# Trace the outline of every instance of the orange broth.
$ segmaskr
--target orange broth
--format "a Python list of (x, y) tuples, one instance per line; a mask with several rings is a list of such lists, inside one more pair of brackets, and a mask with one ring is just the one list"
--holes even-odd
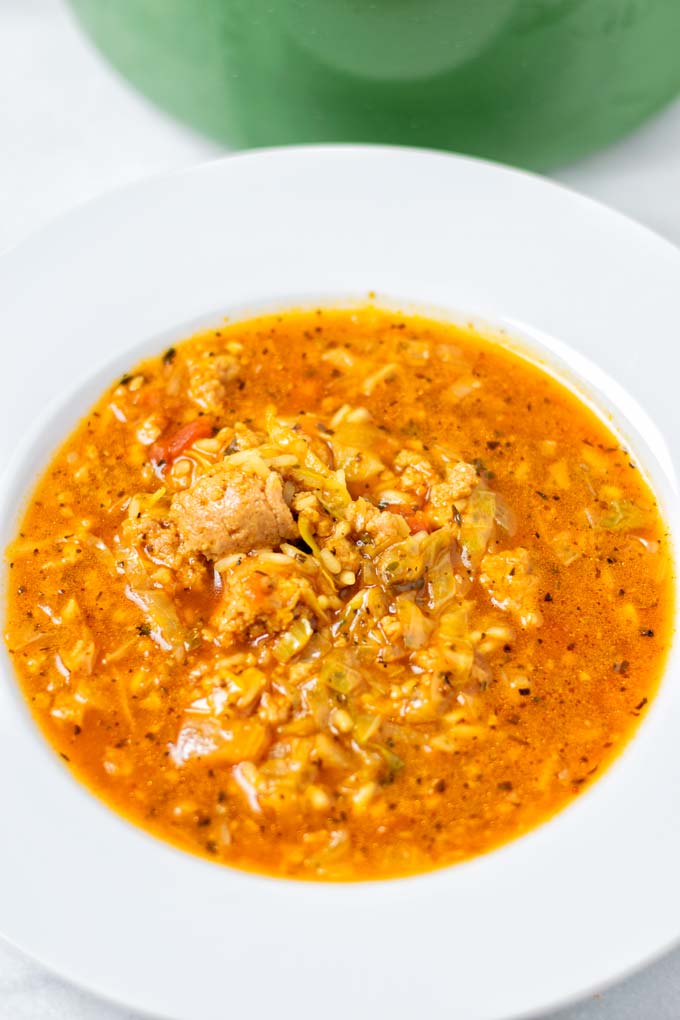
[[(119, 813), (162, 839), (225, 864), (278, 876), (350, 880), (402, 876), (458, 862), (516, 838), (569, 804), (606, 768), (634, 732), (659, 683), (673, 627), (673, 568), (666, 526), (638, 465), (614, 434), (571, 391), (500, 343), (453, 325), (372, 308), (269, 315), (202, 333), (136, 366), (109, 388), (55, 455), (34, 490), (8, 557), (10, 574), (6, 637), (21, 687), (45, 736), (81, 781)], [(242, 510), (261, 531), (246, 532), (229, 516)], [(206, 476), (226, 494), (221, 504), (205, 494)], [(280, 504), (281, 539), (268, 517), (275, 498)]]

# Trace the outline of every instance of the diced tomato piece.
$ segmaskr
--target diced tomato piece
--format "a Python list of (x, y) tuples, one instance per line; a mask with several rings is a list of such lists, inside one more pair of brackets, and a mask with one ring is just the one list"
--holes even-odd
[(414, 509), (413, 505), (399, 504), (390, 504), (385, 507), (385, 511), (408, 518), (416, 512)]
[(431, 531), (431, 522), (427, 516), (423, 511), (417, 511), (406, 519), (412, 534), (423, 531)]
[(396, 504), (392, 504), (385, 508), (390, 512), (404, 517), (409, 526), (411, 533), (415, 533), (421, 531), (432, 531), (432, 523), (425, 511), (418, 509), (414, 509), (414, 505)]
[(187, 449), (200, 439), (207, 438), (213, 435), (213, 424), (210, 418), (204, 416), (182, 426), (176, 430), (159, 438), (152, 446), (150, 450), (150, 459), (156, 464), (170, 464)]

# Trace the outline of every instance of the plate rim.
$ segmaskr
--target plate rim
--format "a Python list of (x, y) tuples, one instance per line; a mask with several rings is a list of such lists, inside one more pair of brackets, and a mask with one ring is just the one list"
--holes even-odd
[[(571, 189), (531, 173), (469, 157), (459, 157), (431, 150), (417, 150), (383, 146), (324, 145), (320, 146), (300, 146), (259, 150), (231, 155), (215, 160), (211, 160), (193, 167), (183, 168), (129, 183), (113, 191), (81, 203), (73, 209), (54, 218), (46, 226), (0, 254), (0, 285), (2, 282), (7, 261), (30, 252), (31, 246), (39, 245), (46, 233), (67, 229), (75, 216), (79, 215), (87, 217), (90, 210), (106, 208), (107, 204), (122, 196), (141, 195), (146, 189), (158, 187), (162, 182), (192, 178), (206, 169), (210, 171), (236, 163), (261, 162), (274, 157), (279, 160), (284, 152), (287, 159), (305, 158), (309, 153), (314, 157), (320, 155), (331, 159), (336, 155), (349, 153), (370, 156), (376, 152), (409, 159), (435, 159), (450, 166), (454, 163), (486, 167), (505, 176), (510, 175), (529, 180), (562, 192), (581, 203), (587, 203), (626, 225), (626, 231), (631, 227), (644, 232), (656, 247), (659, 242), (667, 248), (680, 267), (680, 251), (669, 241), (642, 225), (592, 199), (580, 195)], [(507, 1020), (536, 1016), (542, 1011), (577, 1001), (600, 984), (575, 991), (567, 1000), (563, 997), (520, 1013), (507, 1014)], [(671, 942), (651, 951), (648, 958), (607, 978), (608, 983), (615, 981), (661, 955), (680, 937), (680, 920), (677, 935)], [(90, 986), (95, 993), (113, 1002), (129, 1005), (124, 998), (112, 997), (109, 992)], [(63, 968), (55, 969), (37, 953), (36, 958), (56, 973), (64, 973)], [(2, 474), (3, 479), (10, 476), (13, 467), (8, 464)], [(81, 983), (78, 978), (69, 975), (69, 980)], [(384, 889), (394, 883), (381, 883)], [(545, 825), (529, 834), (546, 829)], [(457, 867), (456, 871), (467, 866), (463, 864)], [(477, 857), (470, 865), (481, 859)], [(600, 779), (596, 788), (604, 781)], [(412, 880), (395, 880), (399, 882)]]

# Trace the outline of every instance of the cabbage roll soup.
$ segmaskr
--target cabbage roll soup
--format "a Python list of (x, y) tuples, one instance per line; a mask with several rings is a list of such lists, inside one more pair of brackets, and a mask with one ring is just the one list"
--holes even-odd
[(522, 834), (574, 800), (603, 771), (634, 731), (658, 685), (671, 633), (674, 585), (669, 540), (652, 493), (630, 451), (576, 396), (532, 363), (473, 330), (372, 308), (291, 312), (232, 324), (198, 335), (140, 363), (116, 380), (55, 455), (30, 499), (16, 539), (7, 551), (9, 586), (6, 639), (25, 697), (46, 737), (78, 779), (125, 817), (165, 840), (218, 862), (279, 876), (335, 881), (401, 876), (459, 862)]

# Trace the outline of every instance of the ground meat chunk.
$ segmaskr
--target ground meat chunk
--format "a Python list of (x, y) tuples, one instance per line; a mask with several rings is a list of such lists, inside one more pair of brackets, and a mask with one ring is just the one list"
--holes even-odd
[(180, 540), (180, 550), (184, 555), (199, 552), (212, 561), (232, 553), (247, 552), (252, 549), (278, 546), (282, 540), (297, 538), (297, 527), (283, 497), (281, 477), (274, 471), (249, 470), (245, 465), (231, 466), (227, 463), (220, 463), (198, 478), (191, 487), (173, 497), (170, 510), (170, 519), (176, 525)]
[(488, 592), (494, 605), (513, 614), (523, 627), (538, 626), (542, 623), (542, 616), (538, 606), (538, 595), (539, 581), (530, 554), (525, 548), (518, 548), (484, 556), (481, 562), (480, 582)]
[(227, 393), (227, 386), (240, 375), (241, 366), (237, 358), (229, 354), (221, 354), (216, 356), (205, 355), (189, 362), (188, 366), (189, 376), (189, 396), (192, 401), (205, 411), (218, 415), (222, 412)]
[(454, 515), (453, 506), (456, 501), (468, 498), (479, 482), (479, 477), (475, 468), (472, 464), (461, 461), (451, 465), (447, 465), (445, 473), (446, 477), (444, 481), (436, 483), (430, 487), (428, 502), (429, 515), (434, 523), (439, 527), (452, 522)]
[(316, 606), (316, 597), (310, 582), (306, 577), (296, 574), (279, 574), (265, 564), (260, 564), (258, 557), (245, 557), (241, 563), (223, 574), (224, 592), (218, 608), (212, 618), (211, 623), (221, 643), (228, 645), (238, 640), (252, 640), (265, 634), (276, 634), (289, 628), (293, 621), (301, 616), (314, 617), (312, 606)]
[(409, 526), (401, 515), (387, 511), (380, 511), (372, 503), (361, 497), (347, 507), (346, 520), (350, 523), (353, 533), (360, 539), (370, 539), (372, 547), (377, 551), (408, 537), (410, 533)]
[(125, 543), (138, 548), (155, 564), (175, 570), (179, 567), (181, 560), (179, 552), (179, 534), (173, 522), (142, 512), (137, 516), (125, 520), (122, 527), (122, 532)]
[(401, 487), (415, 494), (424, 494), (427, 490), (429, 485), (437, 479), (436, 469), (424, 454), (405, 449), (399, 452), (394, 460), (394, 468), (400, 475), (400, 483)]
[(153, 515), (147, 512), (142, 512), (138, 516), (124, 520), (121, 529), (121, 537), (124, 545), (136, 549), (144, 555), (154, 566), (145, 563), (144, 568), (152, 580), (157, 576), (153, 568), (166, 568), (174, 572), (176, 585), (196, 591), (205, 588), (212, 583), (210, 579), (212, 571), (207, 571), (205, 561), (202, 557), (181, 555), (180, 550), (180, 540), (178, 530), (174, 523), (165, 516)]

